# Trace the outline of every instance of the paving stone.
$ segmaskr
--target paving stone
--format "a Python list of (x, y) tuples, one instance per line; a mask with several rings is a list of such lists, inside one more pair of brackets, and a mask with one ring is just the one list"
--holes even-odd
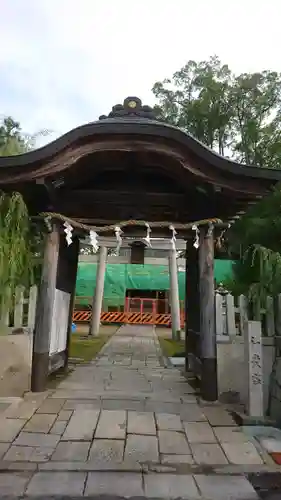
[(161, 454), (172, 454), (187, 455), (191, 453), (189, 446), (186, 439), (185, 434), (175, 431), (159, 431), (158, 436), (159, 434), (159, 448)]
[(7, 468), (4, 469), (13, 472), (22, 471), (26, 472), (31, 471), (36, 471), (38, 467), (40, 464), (28, 462), (7, 462)]
[(36, 433), (21, 432), (13, 444), (16, 445), (20, 446), (43, 447), (49, 447), (51, 448), (56, 446), (60, 438), (59, 436), (55, 435), (48, 434)]
[(59, 413), (65, 403), (65, 399), (55, 399), (47, 398), (42, 404), (39, 408), (38, 407), (37, 413), (50, 414), (55, 414)]
[(160, 414), (156, 414), (156, 420), (158, 429), (163, 430), (170, 430), (181, 431), (183, 430), (183, 426), (179, 415), (168, 414), (164, 413), (158, 413)]
[(131, 434), (156, 435), (156, 429), (154, 415), (153, 413), (135, 412), (128, 411), (128, 423), (127, 432)]
[(67, 423), (66, 421), (56, 421), (49, 432), (52, 434), (62, 435), (66, 429)]
[(234, 427), (235, 423), (232, 417), (231, 416), (224, 408), (215, 406), (207, 406), (205, 407), (201, 407), (201, 409), (204, 414), (212, 426), (217, 426), (215, 427), (223, 426), (227, 426)]
[(48, 433), (54, 423), (55, 419), (56, 419), (56, 415), (50, 414), (34, 414), (31, 419), (27, 422), (23, 429), (24, 432), (46, 433)]
[(182, 405), (181, 403), (173, 403), (149, 400), (147, 400), (145, 406), (145, 411), (155, 412), (156, 413), (164, 413), (179, 414), (181, 409)]
[(190, 404), (192, 403), (197, 404), (197, 400), (196, 396), (195, 396), (192, 394), (181, 394), (181, 398), (182, 402), (186, 404)]
[(93, 402), (97, 400), (95, 392), (91, 389), (87, 390), (58, 390), (54, 393), (52, 394), (51, 398), (56, 399), (65, 399), (86, 400), (89, 402), (93, 401)]
[(6, 453), (10, 445), (10, 443), (0, 443), (0, 461)]
[(124, 439), (126, 432), (126, 412), (121, 410), (119, 411), (112, 411), (102, 410), (99, 421), (96, 431), (95, 436), (96, 438), (113, 439)]
[(214, 465), (227, 464), (228, 462), (221, 448), (218, 444), (198, 443), (190, 443), (191, 449), (194, 459), (197, 464), (205, 464)]
[(25, 424), (25, 420), (19, 419), (8, 419), (0, 418), (0, 442), (12, 442), (16, 437)]
[(144, 484), (145, 494), (147, 497), (158, 498), (170, 498), (168, 499), (177, 498), (188, 498), (192, 499), (201, 498), (199, 493), (195, 481), (191, 475), (160, 474), (148, 474), (144, 476)]
[(254, 489), (246, 478), (242, 476), (220, 475), (205, 475), (195, 475), (194, 477), (201, 492), (202, 496), (212, 500), (260, 500)]
[(250, 438), (243, 433), (240, 428), (236, 426), (237, 427), (213, 427), (213, 431), (217, 438), (220, 442), (229, 443), (245, 443), (250, 441)]
[(101, 402), (100, 400), (96, 400), (95, 402), (86, 401), (82, 400), (77, 400), (71, 399), (67, 401), (66, 400), (65, 406), (64, 404), (63, 410), (99, 410), (101, 407)]
[(118, 463), (122, 462), (124, 453), (125, 441), (121, 440), (99, 439), (95, 439), (91, 447), (89, 456), (89, 460), (110, 462), (110, 461)]
[(187, 440), (191, 443), (217, 443), (216, 438), (209, 423), (205, 422), (190, 422), (188, 423), (184, 423), (185, 433), (186, 431)]
[(53, 448), (47, 447), (37, 447), (15, 446), (11, 446), (11, 447), (6, 454), (4, 458), (5, 461), (18, 462), (43, 462), (48, 461), (54, 451), (54, 446)]
[[(43, 471), (67, 471), (104, 472), (112, 471), (117, 472), (117, 471), (124, 472), (142, 472), (142, 467), (139, 463), (133, 462), (128, 462), (122, 461), (122, 462), (99, 460), (91, 460), (84, 462), (63, 462), (49, 461), (42, 464), (38, 464), (38, 470)], [(159, 464), (152, 466), (157, 468)], [(162, 466), (167, 468), (169, 466)]]
[(145, 404), (144, 400), (139, 400), (141, 401), (136, 400), (118, 399), (103, 399), (101, 404), (103, 409), (108, 410), (131, 410), (140, 411), (144, 410), (145, 406)]
[(85, 490), (85, 496), (92, 495), (111, 495), (123, 497), (131, 497), (138, 496), (140, 497), (144, 495), (142, 484), (142, 476), (140, 473), (104, 472), (89, 472)]
[(131, 434), (133, 435), (128, 435), (126, 443), (125, 452), (125, 460), (132, 460), (138, 462), (144, 462), (148, 461), (155, 462), (159, 462), (158, 445), (158, 439), (154, 436), (137, 435)]
[(76, 440), (80, 441), (84, 440), (87, 441), (91, 441), (93, 437), (97, 425), (99, 414), (99, 410), (75, 410), (70, 420), (62, 437), (63, 440), (68, 441)]
[(157, 390), (159, 391), (155, 391), (155, 393), (148, 398), (148, 401), (157, 402), (177, 403), (181, 403), (181, 399), (180, 395), (176, 395), (171, 391), (165, 391)]
[(5, 415), (7, 418), (26, 419), (26, 420), (30, 419), (37, 409), (39, 405), (37, 401), (24, 401), (18, 405), (13, 406), (12, 404), (11, 407), (6, 410)]
[(191, 454), (189, 455), (173, 455), (169, 454), (171, 455), (161, 455), (161, 463), (164, 464), (179, 464), (183, 463), (188, 464), (194, 464), (194, 460)]
[(191, 405), (186, 404), (182, 404), (181, 408), (180, 409), (180, 414), (182, 421), (189, 422), (196, 422), (207, 421), (206, 417), (199, 406), (196, 404), (189, 404)]
[(57, 418), (57, 421), (65, 421), (67, 422), (71, 417), (73, 413), (73, 411), (71, 410), (66, 410), (64, 409), (60, 411)]
[(11, 446), (10, 448), (4, 457), (4, 460), (11, 461), (29, 461), (34, 450), (34, 448), (33, 447), (19, 446)]
[(75, 472), (39, 472), (34, 475), (31, 480), (26, 491), (26, 495), (36, 495), (40, 496), (45, 495), (67, 495), (71, 496), (83, 494), (84, 486), (86, 478), (86, 473), (80, 472)]
[(47, 462), (51, 457), (54, 451), (54, 448), (46, 447), (35, 447), (31, 456), (30, 461), (33, 462), (39, 462), (37, 463)]
[(243, 465), (250, 464), (263, 464), (263, 461), (261, 457), (253, 444), (253, 443), (248, 442), (246, 443), (220, 443), (229, 461), (234, 464), (239, 464)]
[(13, 473), (0, 473), (0, 488), (1, 496), (8, 495), (12, 497), (17, 497), (23, 494), (30, 478), (32, 473), (21, 472)]
[(54, 453), (53, 452), (52, 460), (59, 461), (86, 461), (87, 459), (91, 443), (89, 442), (65, 441), (67, 442), (60, 442), (57, 447)]

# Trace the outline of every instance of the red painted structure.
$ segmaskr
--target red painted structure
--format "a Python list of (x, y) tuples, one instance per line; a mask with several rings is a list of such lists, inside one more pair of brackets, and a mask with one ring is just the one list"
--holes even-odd
[[(101, 322), (110, 323), (144, 324), (171, 326), (171, 320), (170, 307), (167, 299), (132, 298), (127, 296), (125, 303), (125, 307), (124, 311), (104, 312), (101, 313)], [(89, 322), (93, 311), (79, 311), (75, 310), (73, 314), (73, 322)], [(181, 314), (181, 326), (184, 327), (184, 312), (183, 301), (180, 302)]]

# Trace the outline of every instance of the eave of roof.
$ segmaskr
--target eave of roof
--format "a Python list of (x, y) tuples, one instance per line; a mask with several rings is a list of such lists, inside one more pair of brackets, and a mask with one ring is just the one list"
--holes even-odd
[(5, 157), (0, 157), (0, 168), (8, 168), (29, 166), (29, 169), (33, 164), (46, 162), (50, 159), (69, 147), (74, 147), (76, 143), (83, 139), (91, 139), (93, 141), (97, 138), (103, 135), (120, 135), (145, 136), (157, 137), (165, 140), (171, 140), (195, 154), (205, 162), (227, 173), (237, 176), (241, 176), (271, 180), (274, 184), (281, 181), (281, 170), (277, 170), (273, 169), (241, 164), (228, 158), (223, 157), (218, 154), (193, 137), (177, 127), (163, 122), (139, 117), (127, 118), (108, 118), (90, 123), (76, 128), (68, 132), (52, 142), (40, 148), (30, 152), (15, 156)]

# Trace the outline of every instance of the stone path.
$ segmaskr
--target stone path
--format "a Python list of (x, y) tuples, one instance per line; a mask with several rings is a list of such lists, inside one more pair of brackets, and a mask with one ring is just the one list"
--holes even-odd
[(206, 405), (196, 397), (192, 388), (177, 369), (163, 365), (159, 343), (152, 327), (128, 326), (121, 327), (104, 348), (98, 359), (87, 365), (79, 367), (53, 391), (38, 395), (28, 394), (22, 402), (7, 409), (2, 415), (0, 421), (0, 491), (2, 495), (79, 495), (97, 495), (142, 496), (164, 498), (205, 498), (217, 500), (259, 498), (243, 473), (279, 469), (238, 428), (227, 411), (219, 405)]

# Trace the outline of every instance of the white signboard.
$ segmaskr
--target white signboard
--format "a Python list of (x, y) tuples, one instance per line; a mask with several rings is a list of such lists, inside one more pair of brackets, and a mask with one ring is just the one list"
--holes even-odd
[(71, 294), (64, 292), (60, 290), (56, 289), (55, 292), (52, 322), (50, 344), (50, 355), (64, 351), (66, 349), (67, 335), (68, 324), (69, 318), (69, 314), (70, 302)]

